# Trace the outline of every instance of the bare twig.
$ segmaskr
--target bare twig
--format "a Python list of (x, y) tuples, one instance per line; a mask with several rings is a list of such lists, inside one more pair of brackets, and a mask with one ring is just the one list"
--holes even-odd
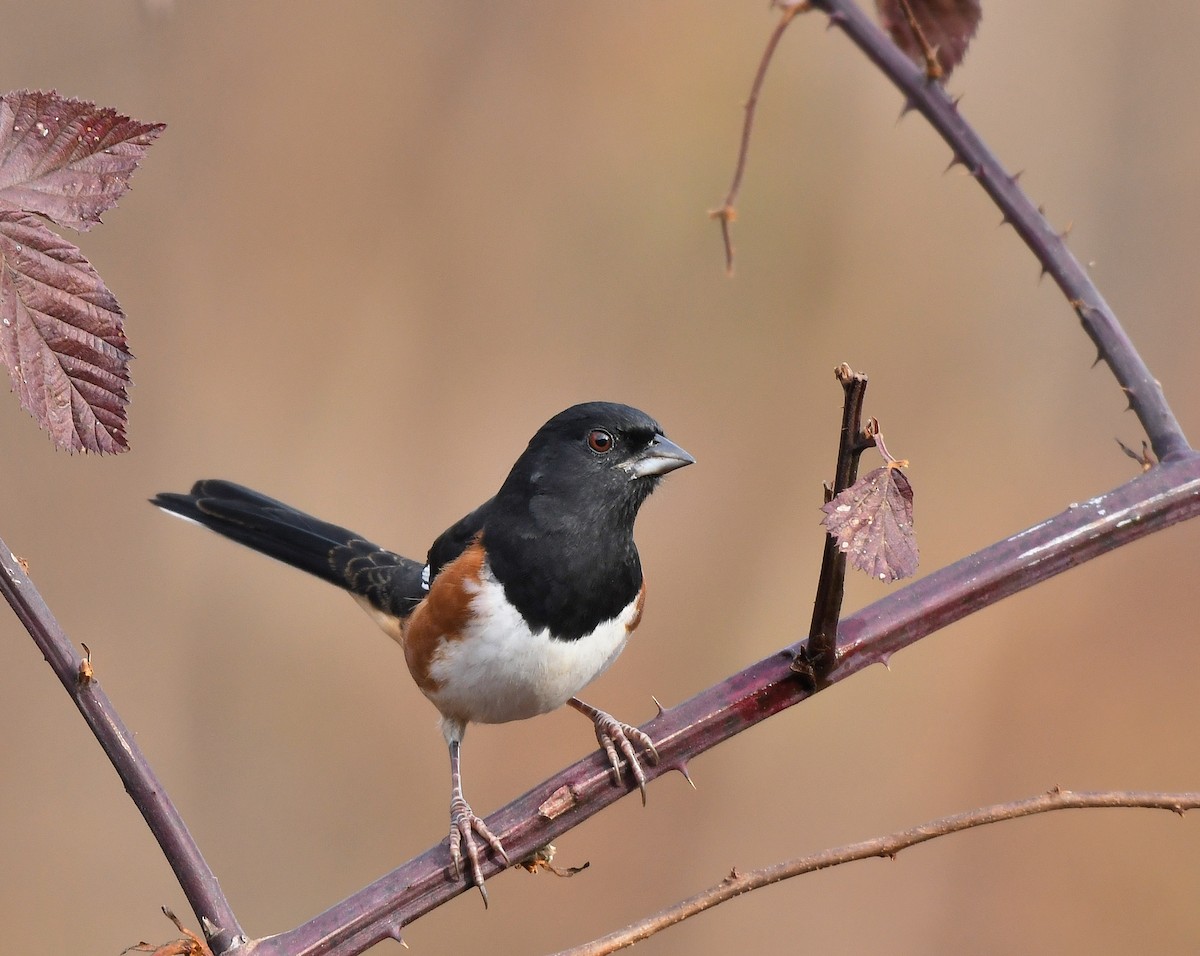
[(82, 659), (48, 608), (20, 560), (0, 540), (0, 592), (6, 598), (75, 703), (104, 750), (163, 851), (215, 952), (222, 952), (245, 936), (215, 877), (167, 793), (96, 678), (90, 650)]
[[(831, 669), (835, 659), (837, 628), (843, 602), (847, 555), (838, 548), (835, 534), (826, 533), (805, 658), (798, 659), (797, 664), (811, 667), (815, 678)], [(827, 490), (827, 502), (853, 484), (856, 479), (861, 453), (875, 442), (865, 435), (862, 423), (862, 409), (868, 380), (866, 374), (856, 373), (844, 362), (835, 370), (835, 374), (844, 391), (844, 402), (834, 482)]]
[(1057, 231), (1019, 187), (1016, 176), (1009, 174), (967, 121), (940, 84), (928, 82), (924, 74), (852, 0), (811, 0), (811, 6), (825, 11), (831, 19), (903, 93), (908, 106), (919, 111), (951, 147), (955, 161), (964, 165), (993, 201), (1066, 296), (1105, 362), (1109, 365), (1150, 440), (1160, 462), (1190, 453), (1190, 446), (1159, 385), (1103, 297)]
[(736, 218), (735, 202), (745, 170), (756, 108), (767, 71), (781, 37), (796, 15), (811, 8), (808, 2), (781, 3), (782, 13), (779, 22), (771, 33), (753, 81), (750, 94), (744, 106), (745, 116), (737, 161), (733, 178), (728, 192), (721, 206), (709, 212), (710, 218), (719, 220), (724, 245), (727, 274), (733, 275), (733, 249), (731, 235), (731, 224)]
[(903, 849), (962, 830), (1057, 810), (1105, 808), (1144, 808), (1169, 810), (1181, 815), (1187, 810), (1200, 807), (1200, 792), (1164, 793), (1134, 791), (1076, 792), (1055, 789), (1041, 795), (1013, 802), (993, 805), (933, 820), (902, 831), (745, 872), (734, 870), (718, 884), (630, 926), (581, 946), (562, 951), (556, 956), (602, 956), (630, 946), (682, 921), (750, 891), (798, 876), (854, 861), (877, 857), (894, 857)]

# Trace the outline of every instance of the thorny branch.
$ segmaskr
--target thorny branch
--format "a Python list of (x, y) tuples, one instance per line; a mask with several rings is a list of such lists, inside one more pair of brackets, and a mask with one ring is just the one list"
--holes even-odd
[(203, 929), (209, 934), (215, 952), (222, 952), (245, 935), (218, 883), (177, 810), (138, 745), (134, 734), (126, 727), (96, 677), (90, 651), (81, 659), (37, 590), (20, 560), (0, 539), (0, 589), (62, 683), (109, 758), (169, 862)]
[(955, 162), (962, 164), (980, 184), (1039, 261), (1043, 270), (1059, 285), (1098, 350), (1099, 357), (1109, 365), (1145, 431), (1160, 462), (1192, 452), (1158, 382), (1150, 372), (1107, 302), (1056, 230), (1018, 185), (1018, 175), (1010, 174), (959, 112), (957, 104), (939, 83), (930, 80), (852, 0), (813, 0), (805, 5), (827, 12), (831, 24), (841, 29), (893, 83), (905, 97), (906, 108), (919, 111), (950, 146)]

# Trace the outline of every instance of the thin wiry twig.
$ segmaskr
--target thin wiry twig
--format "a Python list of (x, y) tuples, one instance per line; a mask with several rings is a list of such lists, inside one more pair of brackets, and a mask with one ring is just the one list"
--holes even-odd
[(769, 66), (782, 35), (797, 14), (809, 10), (811, 5), (806, 1), (781, 5), (783, 11), (779, 22), (770, 36), (753, 81), (750, 94), (744, 106), (745, 114), (738, 156), (734, 174), (729, 190), (720, 207), (709, 212), (710, 218), (719, 219), (724, 246), (727, 274), (733, 275), (733, 250), (730, 227), (736, 216), (734, 204), (744, 175), (755, 114), (759, 97)]
[(630, 946), (684, 920), (750, 891), (798, 876), (850, 862), (875, 857), (895, 857), (901, 850), (929, 840), (971, 828), (1047, 812), (1068, 809), (1131, 807), (1169, 810), (1182, 815), (1186, 810), (1200, 807), (1200, 792), (1166, 793), (1136, 791), (1074, 792), (1055, 789), (1031, 798), (989, 806), (933, 820), (902, 831), (745, 872), (734, 869), (725, 879), (694, 896), (666, 908), (639, 922), (587, 944), (560, 952), (556, 956), (602, 956)]

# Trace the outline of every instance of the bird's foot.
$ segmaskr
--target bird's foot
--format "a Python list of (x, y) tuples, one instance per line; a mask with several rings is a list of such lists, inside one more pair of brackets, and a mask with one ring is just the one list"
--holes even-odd
[(659, 756), (651, 738), (641, 730), (618, 720), (609, 714), (573, 697), (571, 705), (593, 721), (598, 742), (608, 757), (615, 783), (619, 786), (622, 782), (621, 761), (622, 756), (640, 791), (644, 806), (646, 802), (646, 777), (637, 754), (639, 748), (644, 750), (649, 763), (657, 765)]
[(480, 858), (480, 849), (475, 838), (476, 834), (481, 837), (497, 856), (508, 866), (509, 860), (503, 845), (460, 795), (454, 795), (451, 801), (451, 823), (449, 837), (449, 845), (455, 879), (461, 879), (463, 874), (463, 857), (465, 852), (469, 880), (479, 888), (485, 907), (488, 903), (488, 896), (484, 883)]

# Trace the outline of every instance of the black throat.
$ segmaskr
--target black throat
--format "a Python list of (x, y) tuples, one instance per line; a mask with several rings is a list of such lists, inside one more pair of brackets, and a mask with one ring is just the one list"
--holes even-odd
[(631, 489), (629, 499), (618, 503), (599, 499), (566, 507), (562, 501), (535, 498), (524, 503), (523, 514), (516, 514), (502, 506), (485, 527), (484, 542), (493, 574), (504, 589), (506, 596), (534, 631), (546, 628), (554, 639), (570, 641), (588, 636), (601, 624), (612, 619), (636, 599), (643, 581), (640, 559), (633, 538), (633, 525), (638, 507), (651, 488)]

